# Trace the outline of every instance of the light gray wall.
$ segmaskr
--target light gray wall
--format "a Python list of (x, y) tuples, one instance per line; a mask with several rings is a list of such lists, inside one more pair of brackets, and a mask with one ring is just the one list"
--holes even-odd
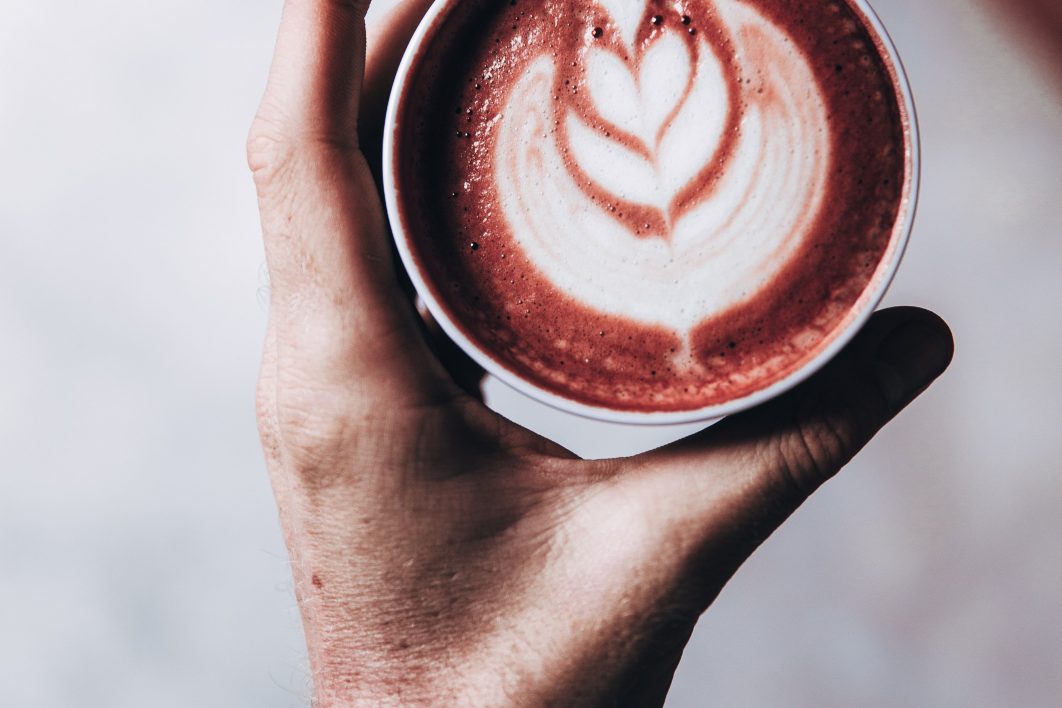
[[(306, 663), (290, 580), (252, 420), (253, 381), (264, 322), (262, 258), (252, 186), (244, 166), (243, 139), (264, 78), (279, 12), (279, 0), (122, 1), (6, 0), (0, 13), (0, 636), (0, 704), (16, 706), (306, 706)], [(888, 301), (933, 306), (953, 324), (958, 342), (957, 360), (948, 375), (817, 496), (741, 570), (700, 625), (677, 676), (670, 706), (1049, 706), (1061, 694), (1062, 616), (1057, 597), (1062, 581), (1062, 482), (1059, 441), (1062, 334), (1057, 311), (1062, 299), (1062, 93), (987, 16), (961, 0), (878, 0), (877, 5), (907, 62), (920, 107), (925, 157), (922, 207), (910, 251)], [(599, 426), (578, 427), (510, 398), (495, 386), (493, 399), (513, 415), (588, 454), (616, 454), (662, 442)]]

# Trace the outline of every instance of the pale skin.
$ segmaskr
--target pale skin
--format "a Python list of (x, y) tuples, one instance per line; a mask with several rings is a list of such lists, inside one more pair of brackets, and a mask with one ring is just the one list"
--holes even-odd
[(286, 0), (268, 87), (249, 135), (248, 153), (258, 192), (271, 289), (270, 317), (258, 392), (258, 422), (291, 564), (306, 637), (315, 705), (660, 705), (696, 621), (745, 559), (808, 497), (947, 367), (952, 353), (951, 333), (937, 316), (914, 307), (879, 312), (839, 357), (791, 393), (671, 446), (632, 458), (588, 462), (489, 411), (442, 367), (397, 276), (379, 193), (366, 156), (378, 154), (382, 110), (398, 58), (427, 2), (409, 0), (371, 29), (366, 53), (365, 2)]

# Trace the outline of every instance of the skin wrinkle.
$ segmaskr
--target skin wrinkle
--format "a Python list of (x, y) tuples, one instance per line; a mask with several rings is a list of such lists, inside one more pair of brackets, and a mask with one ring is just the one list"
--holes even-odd
[[(426, 583), (425, 577), (419, 577), (409, 583), (409, 585), (422, 587), (425, 586), (435, 586), (435, 583)], [(425, 517), (430, 518), (431, 514), (418, 513), (414, 506), (410, 511)], [(314, 509), (311, 513), (317, 515), (322, 511)], [(432, 499), (440, 500), (440, 495), (434, 495)], [(424, 501), (424, 497), (418, 497), (418, 499), (423, 505)], [(447, 503), (445, 501), (436, 501), (433, 504)], [(405, 504), (403, 504), (399, 507), (410, 508)], [(543, 538), (548, 537), (548, 533), (544, 533)], [(445, 500), (445, 496), (441, 496), (443, 500)]]
[[(385, 621), (384, 626), (394, 626), (405, 627), (410, 631), (403, 635), (406, 639), (395, 642), (393, 636), (385, 633), (390, 638), (385, 644), (390, 645), (393, 651), (400, 656), (400, 663), (396, 660), (396, 665), (402, 665), (401, 680), (408, 681), (410, 671), (415, 675), (423, 673), (427, 680), (423, 685), (432, 685), (431, 677), (434, 672), (430, 667), (438, 661), (433, 654), (422, 655), (417, 651), (417, 647), (431, 646), (430, 637), (442, 631), (446, 632), (455, 631), (445, 625), (439, 626), (438, 618), (445, 613), (452, 615), (455, 610), (463, 614), (473, 616), (485, 616), (490, 614), (490, 610), (481, 605), (464, 611), (459, 604), (450, 603), (444, 610), (429, 611), (422, 608), (421, 614), (408, 616), (397, 612), (392, 621)], [(452, 597), (469, 596), (464, 589), (457, 589)]]
[[(596, 656), (603, 647), (612, 651), (617, 647), (629, 645), (634, 641), (633, 637), (626, 635), (627, 631), (623, 628), (627, 623), (614, 624), (606, 623), (591, 631), (582, 632), (588, 645), (585, 653), (587, 657)], [(630, 582), (620, 590), (623, 598), (624, 616), (630, 618), (642, 616), (647, 609), (637, 609), (637, 607), (648, 607), (650, 612), (656, 604), (653, 587), (658, 587), (658, 583), (644, 583)], [(570, 555), (572, 548), (566, 557), (562, 554), (558, 564), (572, 563), (575, 559)], [(650, 566), (646, 569), (655, 574), (662, 572), (662, 568)], [(577, 577), (569, 580), (568, 584), (574, 583), (578, 586), (584, 582)], [(578, 661), (576, 668), (572, 670), (577, 674), (584, 669)], [(621, 539), (614, 539), (619, 545), (616, 550), (626, 547)], [(608, 586), (612, 583), (608, 576), (600, 580)], [(577, 594), (571, 601), (579, 603)], [(634, 621), (631, 625), (638, 626), (641, 621)], [(577, 530), (577, 537), (584, 534)], [(592, 594), (596, 593), (590, 585)], [(618, 637), (616, 631), (622, 633)], [(639, 564), (646, 561), (641, 559)]]
[[(369, 324), (356, 324), (353, 318), (344, 318), (342, 326), (349, 329), (345, 336), (328, 338), (325, 334), (331, 317), (312, 318), (304, 315), (301, 323), (304, 334), (296, 340), (302, 343), (286, 348), (289, 369), (299, 369), (299, 361), (318, 360), (313, 376), (324, 380), (319, 383), (294, 384), (327, 396), (344, 396), (343, 405), (368, 412), (378, 411), (375, 401), (382, 394), (390, 398), (393, 406), (412, 412), (418, 409), (430, 409), (455, 399), (459, 392), (452, 385), (437, 379), (433, 370), (417, 372), (424, 385), (412, 388), (406, 385), (410, 378), (404, 373), (397, 374), (389, 364), (394, 360), (394, 350), (414, 352), (423, 346), (420, 342), (410, 341), (407, 324), (400, 315), (381, 328), (379, 321), (368, 330)], [(346, 383), (351, 369), (367, 372), (355, 392), (345, 385), (340, 390), (337, 385)], [(363, 345), (352, 352), (342, 342), (360, 339)], [(321, 325), (310, 325), (318, 319)], [(295, 310), (305, 312), (305, 307)]]
[(779, 476), (785, 480), (791, 488), (794, 499), (805, 500), (831, 475), (831, 471), (845, 462), (844, 455), (846, 440), (853, 437), (833, 423), (818, 392), (794, 407), (793, 418), (789, 431), (780, 435), (776, 443), (777, 451), (772, 457), (783, 462), (779, 467)]

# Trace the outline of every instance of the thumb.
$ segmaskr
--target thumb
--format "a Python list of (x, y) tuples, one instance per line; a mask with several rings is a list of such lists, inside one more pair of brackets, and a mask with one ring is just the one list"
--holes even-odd
[(927, 388), (947, 367), (953, 355), (953, 341), (949, 328), (936, 314), (916, 308), (895, 308), (878, 313), (845, 351), (821, 372), (788, 395), (742, 416), (730, 419), (699, 442), (708, 446), (725, 446), (740, 449), (759, 463), (753, 466), (759, 493), (778, 495), (794, 509), (862, 449), (882, 427)]
[(947, 368), (953, 353), (952, 333), (935, 313), (908, 307), (880, 311), (844, 351), (820, 372), (790, 392), (756, 409), (731, 417), (692, 437), (631, 461), (639, 470), (626, 481), (642, 486), (641, 493), (654, 504), (667, 509), (695, 553), (705, 552), (710, 545), (716, 571), (728, 575), (818, 487), (834, 475), (890, 420)]

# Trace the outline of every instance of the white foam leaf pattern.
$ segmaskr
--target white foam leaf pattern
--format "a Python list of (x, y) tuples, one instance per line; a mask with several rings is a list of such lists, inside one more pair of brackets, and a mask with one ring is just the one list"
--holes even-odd
[(595, 130), (573, 111), (569, 111), (566, 123), (573, 155), (579, 167), (601, 186), (618, 198), (655, 208), (666, 215), (674, 198), (706, 165), (720, 144), (728, 110), (728, 96), (720, 62), (705, 41), (699, 42), (699, 61), (694, 71), (688, 45), (674, 33), (666, 32), (649, 46), (642, 57), (636, 82), (626, 62), (608, 49), (592, 49), (587, 56), (587, 85), (594, 107), (605, 121), (640, 141), (647, 157), (637, 154), (603, 126)]
[(617, 198), (636, 203), (653, 205), (658, 197), (656, 173), (653, 164), (640, 155), (583, 122), (574, 112), (570, 112), (565, 122), (571, 148), (577, 163), (597, 185), (605, 189)]
[(656, 150), (656, 162), (660, 175), (660, 188), (670, 200), (705, 168), (721, 144), (729, 112), (729, 95), (720, 60), (702, 41), (694, 79), (689, 95), (661, 138)]
[(666, 32), (650, 45), (641, 59), (638, 88), (640, 97), (644, 135), (647, 146), (653, 147), (665, 122), (682, 98), (690, 79), (691, 67), (690, 53), (685, 42), (673, 32)]
[(639, 135), (641, 130), (642, 118), (638, 87), (626, 63), (615, 53), (607, 50), (593, 49), (586, 56), (587, 86), (593, 106), (601, 117), (627, 133)]
[(598, 0), (598, 4), (605, 8), (612, 18), (628, 51), (633, 54), (635, 41), (640, 23), (646, 12), (647, 0)]

